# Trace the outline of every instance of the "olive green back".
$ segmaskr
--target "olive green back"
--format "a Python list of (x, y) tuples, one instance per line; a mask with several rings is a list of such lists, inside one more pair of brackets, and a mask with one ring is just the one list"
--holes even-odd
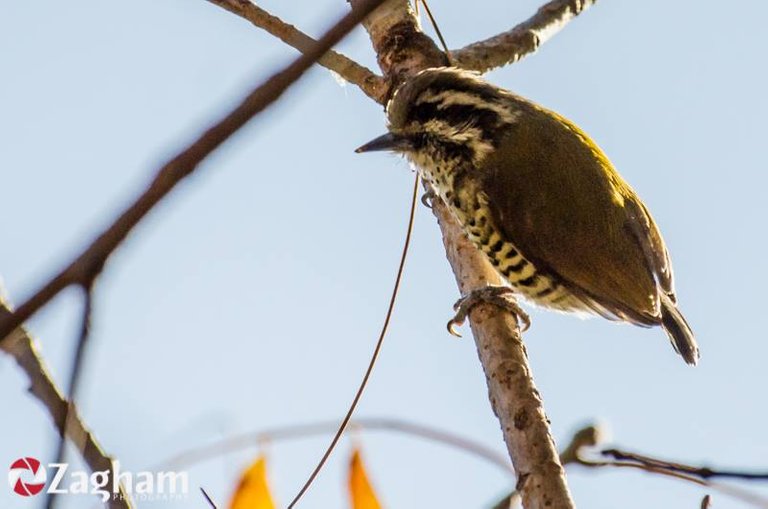
[(509, 239), (541, 270), (548, 271), (560, 278), (574, 293), (594, 302), (617, 317), (643, 325), (655, 324), (660, 320), (659, 291), (669, 294), (673, 292), (672, 276), (666, 248), (655, 224), (635, 193), (618, 174), (601, 150), (574, 124), (555, 113), (518, 98), (522, 116), (495, 152), (481, 164), (482, 187), (495, 207), (495, 219)]

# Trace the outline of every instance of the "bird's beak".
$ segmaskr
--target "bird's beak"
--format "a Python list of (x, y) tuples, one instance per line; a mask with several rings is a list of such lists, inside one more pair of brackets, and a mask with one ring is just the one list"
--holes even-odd
[(407, 150), (412, 147), (409, 139), (391, 133), (387, 133), (372, 140), (356, 149), (355, 152), (359, 153), (377, 151), (392, 151), (399, 152)]

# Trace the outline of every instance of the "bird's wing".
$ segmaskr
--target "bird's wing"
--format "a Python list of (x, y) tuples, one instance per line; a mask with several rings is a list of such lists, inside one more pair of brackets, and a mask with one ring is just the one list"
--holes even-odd
[(654, 222), (634, 192), (621, 178), (597, 146), (576, 126), (553, 112), (543, 116), (539, 110), (534, 118), (521, 120), (498, 150), (484, 162), (481, 172), (483, 177), (482, 191), (486, 194), (499, 227), (513, 244), (540, 270), (551, 272), (598, 313), (644, 325), (657, 324), (660, 319), (659, 290), (672, 294), (672, 278), (666, 250)]

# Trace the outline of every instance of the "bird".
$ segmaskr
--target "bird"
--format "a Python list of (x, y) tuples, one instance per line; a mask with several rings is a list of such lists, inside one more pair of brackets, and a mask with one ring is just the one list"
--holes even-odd
[[(695, 365), (701, 355), (694, 334), (678, 307), (669, 253), (657, 225), (645, 205), (594, 141), (571, 120), (483, 79), (478, 73), (453, 67), (428, 68), (403, 81), (386, 104), (388, 132), (358, 148), (356, 152), (389, 151), (406, 156), (437, 197), (445, 203), (471, 242), (482, 251), (506, 284), (502, 287), (485, 288), (463, 298), (467, 301), (487, 300), (498, 304), (500, 294), (510, 291), (535, 305), (562, 312), (593, 315), (645, 327), (661, 326), (686, 364)], [(520, 311), (512, 299), (511, 311)]]

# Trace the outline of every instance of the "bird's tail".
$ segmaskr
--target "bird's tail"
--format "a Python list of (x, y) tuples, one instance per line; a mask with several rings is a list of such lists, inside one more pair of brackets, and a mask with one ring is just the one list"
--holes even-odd
[(691, 329), (687, 322), (676, 306), (671, 297), (667, 295), (662, 295), (661, 317), (662, 325), (670, 340), (676, 352), (681, 355), (687, 364), (692, 365), (696, 365), (700, 356), (698, 346)]

